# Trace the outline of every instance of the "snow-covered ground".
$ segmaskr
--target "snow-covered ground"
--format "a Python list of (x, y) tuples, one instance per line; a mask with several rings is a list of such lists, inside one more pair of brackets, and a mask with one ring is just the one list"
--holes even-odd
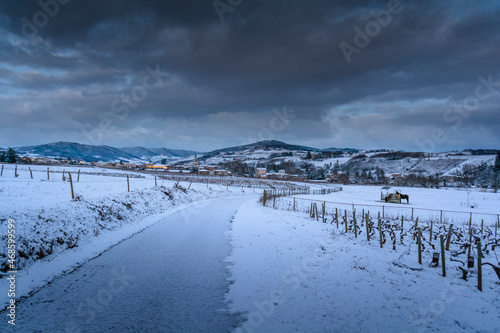
[[(408, 242), (394, 250), (389, 246), (379, 248), (378, 238), (368, 243), (363, 236), (355, 239), (353, 233), (345, 234), (334, 225), (316, 222), (302, 214), (266, 208), (255, 202), (244, 204), (237, 213), (232, 224), (232, 237), (233, 251), (229, 259), (233, 283), (227, 296), (232, 311), (245, 313), (247, 321), (234, 332), (455, 332), (500, 332), (500, 285), (494, 271), (489, 267), (483, 266), (483, 293), (476, 289), (476, 275), (472, 274), (468, 281), (460, 280), (461, 274), (448, 260), (447, 278), (441, 276), (441, 267), (431, 268), (432, 250), (429, 246), (423, 255), (425, 265), (418, 265), (415, 242)], [(494, 261), (495, 257), (490, 253), (485, 260)]]
[[(441, 210), (443, 210), (443, 222), (461, 224), (468, 223), (471, 211), (473, 224), (479, 225), (483, 218), (485, 225), (494, 225), (498, 220), (498, 214), (500, 214), (500, 193), (487, 192), (474, 189), (469, 193), (465, 190), (446, 188), (437, 189), (394, 187), (402, 193), (408, 194), (411, 200), (408, 205), (404, 199), (402, 204), (385, 203), (381, 201), (381, 186), (364, 186), (348, 185), (343, 187), (342, 191), (324, 195), (306, 195), (297, 197), (313, 200), (327, 201), (327, 210), (331, 213), (335, 209), (352, 211), (353, 204), (359, 215), (363, 209), (374, 215), (383, 210), (386, 216), (395, 218), (402, 215), (407, 219), (411, 218), (412, 207), (415, 220), (418, 216), (421, 220), (439, 222), (441, 218)], [(300, 203), (307, 206), (311, 202), (305, 201)], [(471, 204), (467, 208), (467, 201)]]
[[(17, 296), (26, 296), (63, 274), (69, 272), (140, 231), (180, 211), (184, 221), (189, 222), (197, 215), (192, 212), (228, 215), (224, 208), (207, 210), (212, 199), (248, 196), (249, 201), (241, 206), (233, 219), (230, 237), (232, 252), (226, 260), (231, 273), (231, 285), (226, 296), (227, 303), (233, 313), (244, 313), (247, 320), (236, 332), (338, 332), (342, 331), (377, 332), (469, 331), (490, 332), (500, 331), (500, 283), (490, 266), (483, 268), (483, 293), (478, 291), (475, 284), (476, 272), (471, 271), (468, 281), (461, 280), (456, 263), (447, 262), (449, 275), (443, 279), (440, 268), (429, 267), (433, 249), (427, 245), (424, 251), (424, 265), (418, 265), (415, 242), (406, 242), (393, 250), (390, 245), (380, 249), (376, 236), (369, 244), (363, 236), (355, 239), (352, 233), (345, 234), (333, 224), (315, 222), (303, 213), (261, 207), (255, 197), (259, 192), (247, 188), (201, 184), (181, 182), (177, 188), (174, 181), (157, 180), (156, 188), (153, 175), (126, 171), (77, 167), (51, 167), (50, 180), (47, 181), (46, 166), (30, 166), (33, 172), (32, 180), (27, 165), (18, 166), (19, 177), (14, 177), (14, 165), (6, 165), (0, 182), (0, 242), (6, 243), (8, 219), (15, 219), (19, 268)], [(464, 207), (467, 197), (467, 191), (441, 189), (397, 188), (410, 196), (410, 204), (388, 204), (380, 202), (380, 186), (343, 186), (343, 191), (324, 195), (297, 196), (309, 200), (326, 201), (330, 221), (335, 208), (360, 211), (365, 208), (374, 217), (384, 204), (385, 217), (405, 216), (408, 221), (411, 208), (422, 221), (439, 219), (439, 209), (456, 212), (443, 214), (445, 222), (461, 223), (473, 211), (473, 222), (477, 224), (482, 215), (487, 226), (493, 225), (500, 208), (500, 194), (474, 191), (469, 194), (469, 200), (476, 208)], [(76, 200), (71, 199), (70, 184), (62, 179), (62, 169), (72, 171)], [(485, 261), (497, 263), (498, 250), (490, 250), (485, 256)], [(307, 209), (312, 201), (297, 200), (298, 208)], [(174, 230), (179, 233), (186, 232), (189, 223), (181, 223)], [(0, 307), (4, 306), (8, 300), (6, 292), (0, 292)], [(0, 280), (0, 290), (8, 290), (8, 283), (3, 276)], [(292, 202), (290, 198), (277, 199), (278, 205)], [(0, 255), (5, 261), (7, 250), (2, 246)], [(127, 192), (126, 175), (129, 176), (131, 192)], [(81, 170), (80, 181), (76, 182), (77, 169)], [(312, 187), (320, 188), (326, 185), (318, 184)], [(55, 301), (54, 306), (62, 306)]]
[[(159, 180), (155, 188), (154, 176), (131, 172), (79, 167), (50, 167), (50, 178), (47, 182), (47, 167), (20, 165), (17, 169), (19, 177), (14, 176), (14, 165), (6, 165), (0, 180), (0, 231), (0, 242), (7, 245), (8, 219), (15, 220), (18, 279), (22, 280), (17, 295), (23, 297), (65, 271), (70, 271), (82, 263), (98, 255), (112, 246), (149, 226), (162, 218), (191, 205), (199, 205), (205, 201), (211, 199), (258, 194), (249, 189), (211, 185), (193, 183), (189, 189), (189, 183), (181, 183), (176, 187), (176, 182)], [(0, 251), (0, 269), (4, 272), (8, 271), (7, 246), (1, 246)], [(61, 180), (63, 168), (68, 179), (68, 170), (72, 172), (76, 200), (71, 199), (70, 182)], [(8, 300), (6, 292), (0, 294), (0, 306), (4, 306)], [(0, 282), (0, 290), (8, 290), (6, 280), (2, 278)], [(131, 192), (127, 191), (126, 174), (128, 174)], [(78, 169), (80, 169), (80, 181), (76, 183)], [(32, 180), (28, 168), (34, 172)], [(184, 218), (189, 221), (190, 217), (188, 213)]]

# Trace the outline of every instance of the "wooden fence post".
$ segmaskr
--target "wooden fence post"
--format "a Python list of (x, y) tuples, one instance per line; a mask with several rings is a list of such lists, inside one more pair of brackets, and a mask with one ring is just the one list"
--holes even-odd
[(348, 228), (347, 221), (348, 220), (347, 217), (347, 211), (345, 210), (344, 218), (345, 226), (345, 230), (346, 234), (348, 232)]
[(481, 219), (481, 235), (483, 233), (484, 219)]
[(402, 214), (401, 219), (401, 230), (403, 230), (404, 226), (404, 217)]
[(414, 227), (415, 231), (413, 238), (414, 241), (415, 239), (418, 226), (418, 222), (419, 218), (417, 216), (416, 222)]
[(468, 257), (470, 257), (472, 245), (472, 229), (471, 225), (472, 219), (472, 214), (471, 212), (469, 223), (469, 244), (468, 253)]
[(418, 260), (419, 264), (422, 264), (422, 253), (421, 236), (421, 228), (418, 228)]
[(358, 235), (357, 228), (356, 213), (354, 209), (353, 214), (353, 220), (354, 226), (355, 238), (357, 238), (357, 233)]
[(69, 177), (70, 186), (71, 190), (71, 195), (73, 200), (75, 199), (74, 194), (73, 185), (71, 173), (68, 173)]
[(296, 208), (296, 200), (294, 197), (293, 202), (293, 210), (294, 212), (296, 210), (295, 206)]
[(500, 227), (500, 214), (497, 214), (497, 223), (495, 225), (495, 239), (497, 236), (497, 229), (499, 225)]
[(453, 229), (453, 224), (450, 224), (449, 228), (448, 233), (446, 244), (446, 251), (449, 251), (450, 245)]
[(3, 176), (4, 165), (2, 164), (0, 175), (1, 176)]
[(382, 218), (385, 219), (385, 207), (383, 204), (382, 209), (383, 207), (382, 214)]
[(444, 239), (443, 235), (440, 235), (441, 253), (442, 271), (443, 277), (446, 277), (445, 257), (445, 252)]
[(414, 209), (412, 206), (411, 217), (411, 221), (415, 220), (414, 219)]
[(32, 180), (33, 178), (33, 176), (31, 168), (29, 166), (30, 176)]
[(478, 240), (477, 245), (478, 264), (478, 287), (479, 291), (482, 291), (482, 255), (481, 246), (481, 242), (482, 241)]
[(17, 165), (15, 165), (15, 176), (16, 178), (20, 175), (17, 173)]
[(441, 210), (440, 213), (440, 224), (444, 223), (443, 222), (443, 210)]
[(47, 180), (49, 180), (49, 167), (47, 167)]
[(80, 174), (80, 170), (79, 168), (77, 178), (77, 182), (79, 182)]
[(130, 191), (129, 180), (129, 176), (127, 173), (127, 187), (129, 193)]
[(322, 206), (322, 213), (323, 219), (323, 223), (326, 223), (326, 216), (325, 218), (326, 212), (326, 202), (324, 202)]
[(430, 232), (430, 237), (429, 242), (432, 243), (432, 236), (433, 226), (433, 222), (431, 219)]
[(367, 240), (369, 243), (370, 239), (369, 223), (368, 217), (368, 214), (367, 212), (365, 221), (366, 227)]
[(382, 226), (382, 222), (380, 218), (380, 216), (378, 220), (379, 234), (380, 244), (380, 248), (383, 248), (383, 237)]
[(339, 221), (338, 208), (336, 208), (335, 211), (335, 217), (337, 228), (338, 230), (339, 226)]

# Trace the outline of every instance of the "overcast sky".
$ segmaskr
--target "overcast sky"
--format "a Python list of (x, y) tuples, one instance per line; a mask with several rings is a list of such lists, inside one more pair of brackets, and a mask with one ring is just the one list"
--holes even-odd
[(321, 148), (334, 147), (377, 148), (436, 151), (455, 149), (500, 147), (500, 1), (359, 1), (185, 0), (181, 1), (71, 0), (44, 0), (40, 1), (4, 0), (0, 5), (0, 147), (29, 145), (60, 141), (126, 146), (168, 147), (204, 151), (266, 139), (273, 139)]

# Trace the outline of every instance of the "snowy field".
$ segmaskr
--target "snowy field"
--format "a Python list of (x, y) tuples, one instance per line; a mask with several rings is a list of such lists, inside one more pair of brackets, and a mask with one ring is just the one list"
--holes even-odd
[[(473, 271), (467, 281), (460, 279), (461, 274), (451, 262), (447, 262), (449, 274), (444, 278), (441, 274), (441, 267), (429, 267), (433, 251), (429, 248), (423, 253), (424, 265), (418, 265), (415, 243), (411, 242), (394, 250), (389, 246), (380, 249), (377, 238), (368, 243), (362, 236), (355, 239), (351, 233), (345, 234), (334, 225), (316, 222), (302, 214), (266, 208), (255, 202), (249, 202), (238, 211), (232, 224), (233, 252), (229, 259), (233, 283), (227, 296), (232, 311), (245, 313), (247, 321), (234, 332), (457, 332), (500, 332), (500, 284), (491, 267), (483, 266), (483, 293), (476, 289), (476, 275)], [(491, 252), (485, 260), (495, 261)]]
[[(369, 243), (363, 235), (355, 239), (352, 230), (346, 234), (331, 223), (335, 208), (352, 212), (353, 204), (358, 214), (364, 209), (374, 217), (380, 210), (387, 219), (403, 217), (408, 222), (412, 207), (427, 235), (428, 220), (439, 221), (441, 210), (452, 211), (443, 213), (445, 225), (435, 226), (434, 232), (444, 232), (446, 223), (453, 222), (464, 231), (471, 211), (476, 227), (484, 217), (486, 228), (491, 228), (496, 220), (500, 205), (500, 194), (472, 191), (468, 199), (476, 208), (464, 207), (467, 197), (467, 191), (443, 189), (397, 188), (410, 196), (410, 204), (389, 204), (380, 202), (380, 186), (343, 186), (343, 191), (324, 195), (308, 195), (296, 196), (297, 212), (289, 211), (293, 198), (281, 198), (276, 201), (279, 210), (264, 207), (256, 201), (261, 191), (246, 188), (195, 183), (182, 182), (176, 187), (176, 181), (155, 180), (153, 175), (129, 171), (81, 167), (50, 167), (50, 180), (47, 180), (47, 166), (30, 166), (33, 172), (32, 180), (27, 165), (18, 166), (19, 177), (14, 177), (14, 165), (6, 165), (0, 180), (0, 240), (6, 244), (8, 219), (15, 219), (18, 257), (18, 296), (27, 296), (59, 277), (73, 271), (86, 262), (161, 220), (181, 211), (185, 223), (178, 225), (179, 232), (186, 231), (196, 212), (204, 212), (212, 200), (244, 196), (249, 199), (238, 210), (231, 223), (230, 241), (233, 251), (226, 261), (231, 274), (231, 285), (226, 296), (227, 305), (233, 314), (242, 314), (246, 320), (235, 332), (395, 332), (458, 331), (498, 332), (500, 319), (500, 283), (490, 266), (483, 267), (483, 293), (476, 288), (477, 269), (471, 269), (467, 281), (460, 279), (457, 262), (447, 262), (448, 276), (443, 279), (440, 267), (433, 268), (429, 266), (434, 250), (427, 242), (423, 254), (423, 265), (418, 265), (415, 242), (406, 240), (393, 249), (391, 239), (381, 250), (376, 235)], [(312, 202), (326, 202), (329, 223), (315, 222), (305, 212)], [(490, 245), (483, 261), (498, 264), (498, 251)], [(72, 200), (69, 181), (62, 181), (63, 169), (72, 173), (76, 200)], [(0, 307), (8, 303), (7, 293), (1, 292)], [(453, 242), (451, 250), (455, 254), (461, 251), (459, 242)], [(8, 290), (7, 280), (1, 277), (0, 290)], [(1, 247), (0, 256), (6, 261), (6, 247)], [(328, 184), (314, 184), (313, 188), (320, 188)], [(131, 192), (127, 191), (127, 174)], [(77, 173), (80, 168), (80, 179), (77, 183)], [(463, 260), (464, 252), (457, 257)]]
[[(402, 214), (406, 220), (411, 219), (411, 213), (413, 207), (414, 221), (418, 216), (420, 220), (439, 222), (441, 218), (441, 210), (443, 210), (443, 223), (453, 223), (459, 225), (468, 224), (472, 212), (472, 224), (479, 225), (483, 219), (485, 225), (493, 226), (498, 221), (498, 214), (500, 214), (500, 193), (487, 192), (474, 189), (468, 194), (466, 190), (442, 188), (438, 189), (395, 187), (402, 193), (410, 195), (409, 205), (404, 199), (401, 204), (386, 203), (380, 200), (381, 196), (381, 186), (362, 186), (348, 185), (343, 187), (342, 191), (320, 196), (316, 195), (305, 195), (296, 197), (312, 200), (326, 201), (330, 215), (335, 208), (352, 212), (353, 206), (359, 215), (363, 209), (373, 216), (384, 210), (385, 217), (399, 218)], [(310, 206), (310, 201), (300, 201), (300, 205)], [(471, 206), (475, 208), (467, 207), (467, 200)]]

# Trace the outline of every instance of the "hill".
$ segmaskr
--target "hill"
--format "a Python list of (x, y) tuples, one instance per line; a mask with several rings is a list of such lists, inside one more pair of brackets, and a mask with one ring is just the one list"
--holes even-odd
[(319, 151), (319, 149), (315, 148), (298, 145), (289, 144), (287, 143), (275, 140), (263, 140), (255, 143), (226, 148), (215, 150), (204, 155), (207, 156), (214, 156), (220, 153), (225, 153), (230, 152), (234, 153), (257, 149), (262, 150), (267, 150), (280, 149), (290, 151)]
[(69, 157), (74, 160), (78, 160), (92, 162), (102, 161), (106, 162), (123, 161), (147, 161), (167, 157), (184, 157), (194, 155), (196, 152), (181, 150), (176, 150), (164, 148), (151, 148), (135, 147), (117, 148), (104, 145), (96, 146), (77, 143), (65, 142), (61, 142), (63, 141), (41, 145), (19, 147), (13, 148), (20, 154), (27, 154), (34, 157), (60, 158), (65, 159)]

